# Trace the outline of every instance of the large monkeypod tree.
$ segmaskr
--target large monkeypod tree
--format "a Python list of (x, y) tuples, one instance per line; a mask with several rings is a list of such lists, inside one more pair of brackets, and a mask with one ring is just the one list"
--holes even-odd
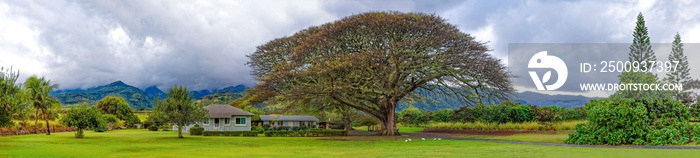
[(398, 135), (396, 127), (396, 106), (400, 101), (416, 97), (433, 96), (457, 98), (468, 104), (477, 104), (487, 101), (495, 101), (506, 100), (513, 89), (509, 80), (509, 74), (500, 60), (488, 54), (489, 50), (485, 44), (462, 32), (438, 16), (418, 13), (382, 12), (371, 12), (351, 16), (319, 26), (314, 26), (287, 37), (278, 38), (258, 47), (254, 53), (248, 56), (251, 60), (247, 63), (252, 69), (252, 75), (257, 78), (258, 84), (237, 102), (283, 102), (305, 100), (333, 100), (341, 105), (357, 109), (377, 119), (381, 125), (380, 135)]

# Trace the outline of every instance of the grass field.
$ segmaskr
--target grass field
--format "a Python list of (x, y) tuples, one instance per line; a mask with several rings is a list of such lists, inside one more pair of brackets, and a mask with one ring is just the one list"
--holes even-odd
[(0, 157), (209, 157), (358, 157), (663, 157), (693, 157), (700, 154), (700, 150), (627, 149), (623, 148), (586, 148), (530, 145), (463, 141), (465, 140), (420, 141), (404, 142), (405, 137), (379, 137), (375, 136), (355, 137), (216, 137), (188, 136), (183, 139), (178, 139), (175, 132), (152, 132), (145, 130), (135, 130), (119, 130), (102, 133), (86, 132), (86, 138), (80, 139), (74, 138), (72, 132), (56, 133), (49, 136), (39, 134), (7, 137), (0, 137)]
[(562, 143), (563, 145), (564, 141), (568, 138), (568, 135), (575, 131), (559, 131), (555, 133), (535, 133), (521, 134), (517, 134), (506, 136), (490, 136), (478, 135), (464, 136), (462, 137), (469, 138), (491, 139), (498, 140), (509, 140), (513, 141), (534, 142), (539, 142), (558, 143)]

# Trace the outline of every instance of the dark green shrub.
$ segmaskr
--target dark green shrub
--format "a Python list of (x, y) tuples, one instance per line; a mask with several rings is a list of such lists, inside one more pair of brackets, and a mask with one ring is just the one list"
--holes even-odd
[(258, 133), (253, 131), (203, 131), (202, 135), (205, 136), (257, 136)]
[(260, 133), (260, 134), (264, 132), (265, 131), (267, 131), (262, 127), (256, 126), (252, 126), (254, 127), (251, 127), (251, 131), (258, 133)]
[(314, 130), (296, 131), (266, 131), (265, 130), (264, 135), (268, 137), (311, 137), (330, 136), (345, 136), (347, 135), (347, 131), (341, 130), (330, 130), (316, 129), (312, 129)]
[(148, 127), (148, 130), (151, 131), (158, 131), (158, 127), (156, 126), (150, 125), (152, 126)]
[(458, 109), (453, 111), (453, 117), (454, 121), (459, 122), (472, 122), (476, 121), (476, 117), (473, 114), (473, 110), (467, 106), (463, 106)]
[(101, 119), (97, 127), (95, 128), (94, 129), (95, 132), (104, 132), (108, 130), (108, 126), (106, 122), (105, 121)]
[(449, 109), (441, 109), (433, 113), (431, 121), (438, 122), (448, 122), (453, 121), (453, 110)]
[(271, 126), (268, 124), (266, 124), (262, 126), (263, 130), (266, 131), (271, 129)]
[(693, 141), (698, 141), (700, 130), (699, 126), (688, 123), (690, 116), (689, 110), (680, 102), (673, 100), (664, 101), (658, 100), (634, 101), (636, 100), (591, 100), (586, 106), (587, 123), (578, 124), (576, 127), (576, 133), (570, 134), (568, 139), (564, 142), (576, 144), (601, 144), (618, 145), (622, 144), (651, 145), (683, 144)]
[(203, 135), (204, 129), (203, 127), (199, 127), (198, 125), (194, 125), (196, 126), (189, 129), (190, 136), (191, 135)]

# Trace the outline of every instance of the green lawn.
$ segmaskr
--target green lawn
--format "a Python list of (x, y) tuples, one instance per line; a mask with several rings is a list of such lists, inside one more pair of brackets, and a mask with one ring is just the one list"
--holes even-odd
[(478, 135), (464, 136), (462, 137), (471, 138), (489, 139), (500, 140), (523, 141), (526, 142), (540, 142), (559, 143), (563, 143), (568, 137), (569, 132), (558, 132), (556, 133), (535, 133), (521, 134), (517, 134), (506, 136), (486, 136)]
[(405, 137), (380, 137), (376, 136), (354, 137), (216, 137), (188, 136), (183, 139), (178, 139), (175, 132), (152, 132), (145, 130), (119, 130), (102, 133), (86, 132), (86, 138), (80, 139), (74, 138), (72, 132), (55, 133), (50, 136), (40, 134), (8, 137), (0, 137), (0, 157), (205, 157), (209, 158), (214, 157), (694, 157), (700, 154), (700, 150), (627, 149), (623, 148), (586, 148), (493, 143), (457, 140), (427, 141), (420, 141), (415, 139), (411, 142), (404, 142)]

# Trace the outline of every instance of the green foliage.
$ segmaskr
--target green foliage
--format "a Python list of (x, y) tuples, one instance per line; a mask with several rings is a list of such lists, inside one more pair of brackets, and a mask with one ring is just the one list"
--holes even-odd
[(633, 37), (633, 41), (630, 47), (629, 60), (630, 62), (634, 61), (641, 62), (656, 61), (656, 57), (654, 52), (652, 49), (650, 39), (648, 35), (648, 30), (645, 24), (644, 17), (640, 11), (637, 17), (636, 25), (634, 30)]
[(404, 108), (401, 112), (398, 113), (399, 119), (398, 117), (398, 122), (402, 123), (403, 125), (410, 126), (417, 126), (426, 125), (430, 122), (432, 115), (431, 113), (423, 111), (414, 107)]
[(343, 130), (335, 130), (317, 129), (313, 129), (315, 130), (295, 131), (266, 131), (265, 130), (264, 135), (268, 137), (314, 137), (333, 136), (345, 136), (347, 135), (347, 131)]
[(110, 123), (115, 123), (120, 120), (114, 115), (110, 114), (102, 114), (102, 118), (103, 118), (105, 122)]
[(21, 88), (21, 85), (16, 83), (19, 76), (19, 71), (13, 71), (11, 68), (7, 69), (3, 67), (0, 67), (0, 127), (6, 127), (14, 125), (12, 118), (13, 114), (22, 111), (28, 107), (26, 101), (25, 96)]
[[(41, 112), (46, 123), (47, 135), (50, 135), (49, 124), (49, 118), (52, 114), (52, 109), (60, 107), (60, 103), (57, 100), (50, 96), (50, 92), (59, 87), (57, 84), (51, 84), (51, 82), (43, 77), (40, 78), (34, 75), (28, 78), (24, 83), (24, 87), (27, 93), (29, 102), (34, 108), (36, 112), (35, 113)], [(35, 122), (38, 120), (38, 116), (35, 116)]]
[(204, 105), (217, 104), (229, 104), (233, 102), (235, 100), (242, 97), (245, 93), (237, 93), (225, 91), (220, 91), (205, 96), (201, 98), (196, 101), (197, 102)]
[(83, 106), (74, 107), (67, 110), (65, 115), (63, 115), (59, 121), (63, 125), (73, 127), (77, 129), (75, 137), (78, 138), (83, 138), (84, 134), (83, 130), (87, 128), (98, 128), (101, 124), (104, 125), (104, 121), (100, 113), (96, 110), (83, 105)]
[(115, 115), (118, 119), (126, 121), (133, 117), (136, 117), (132, 109), (123, 98), (119, 97), (111, 96), (107, 96), (98, 102), (96, 108), (98, 110), (102, 113), (105, 114), (110, 114)]
[(257, 136), (258, 133), (253, 131), (203, 131), (203, 136)]
[(188, 125), (193, 124), (205, 118), (206, 113), (207, 115), (207, 110), (203, 108), (201, 104), (194, 103), (193, 97), (186, 87), (182, 86), (177, 86), (167, 91), (168, 97), (163, 100), (158, 99), (156, 103), (156, 107), (149, 117), (151, 119), (170, 123), (178, 126), (178, 137), (183, 139), (181, 128)]
[(441, 109), (433, 113), (431, 121), (438, 122), (448, 122), (453, 120), (453, 111), (450, 109)]
[(152, 125), (148, 127), (148, 130), (151, 131), (158, 131), (158, 126)]
[(668, 57), (668, 61), (673, 62), (677, 60), (678, 64), (675, 70), (667, 72), (667, 76), (664, 80), (668, 83), (672, 84), (676, 84), (680, 83), (683, 84), (683, 91), (675, 91), (671, 92), (674, 98), (680, 101), (686, 105), (692, 104), (697, 98), (697, 94), (690, 89), (699, 88), (697, 81), (693, 81), (690, 75), (690, 69), (687, 57), (684, 53), (683, 44), (680, 36), (678, 33), (674, 36), (674, 40), (672, 44), (672, 50)]
[(191, 135), (203, 135), (204, 129), (203, 127), (196, 126), (189, 129), (190, 136)]
[(564, 142), (576, 144), (600, 144), (619, 145), (624, 144), (647, 145), (685, 144), (694, 139), (700, 135), (695, 135), (700, 131), (698, 125), (688, 123), (690, 116), (689, 110), (680, 102), (673, 100), (662, 101), (660, 100), (647, 100), (643, 101), (627, 100), (593, 100), (586, 104), (588, 122), (576, 125), (576, 133), (573, 134)]
[(551, 106), (553, 107), (532, 107), (532, 111), (536, 114), (534, 117), (538, 124), (543, 124), (545, 129), (553, 129), (554, 125), (558, 123), (562, 120), (558, 113), (554, 112), (559, 108)]
[(256, 126), (252, 126), (251, 129), (251, 131), (262, 134), (265, 130), (266, 131), (263, 127)]
[(586, 118), (585, 108), (574, 108), (570, 109), (564, 108), (560, 108), (553, 106), (545, 106), (539, 107), (523, 105), (515, 102), (506, 102), (496, 105), (479, 105), (472, 107), (464, 106), (453, 111), (449, 109), (444, 109), (434, 112), (422, 111), (415, 108), (407, 108), (399, 112), (399, 121), (404, 125), (410, 126), (427, 125), (430, 121), (435, 122), (482, 122), (487, 124), (494, 123), (498, 124), (507, 123), (520, 123), (534, 121), (544, 125), (545, 129), (555, 129), (553, 125), (561, 122), (559, 121), (570, 120), (581, 120)]

